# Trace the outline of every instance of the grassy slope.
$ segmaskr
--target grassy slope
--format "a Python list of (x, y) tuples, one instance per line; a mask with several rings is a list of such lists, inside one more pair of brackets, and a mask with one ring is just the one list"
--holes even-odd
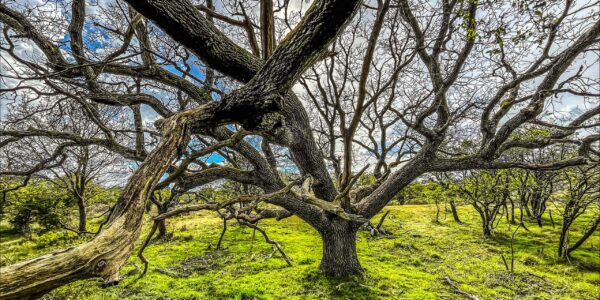
[[(600, 236), (598, 232), (575, 253), (571, 264), (556, 259), (556, 244), (559, 229), (548, 225), (541, 229), (529, 224), (530, 233), (520, 229), (515, 240), (515, 274), (507, 273), (501, 259), (502, 253), (510, 260), (509, 247), (510, 232), (507, 223), (501, 223), (494, 240), (482, 240), (478, 219), (472, 208), (465, 206), (458, 210), (466, 224), (462, 225), (453, 222), (450, 215), (438, 225), (431, 222), (435, 208), (431, 206), (412, 206), (390, 207), (392, 219), (384, 222), (384, 228), (393, 233), (394, 237), (370, 238), (366, 231), (359, 234), (358, 250), (360, 259), (366, 271), (365, 277), (340, 280), (329, 280), (321, 276), (318, 271), (321, 248), (320, 240), (317, 233), (296, 217), (279, 222), (271, 221), (264, 222), (270, 237), (278, 241), (293, 260), (294, 266), (290, 267), (276, 254), (271, 257), (272, 249), (258, 233), (253, 241), (253, 230), (231, 225), (224, 239), (225, 250), (213, 250), (221, 229), (221, 221), (208, 213), (169, 220), (168, 226), (176, 235), (168, 242), (154, 242), (144, 252), (150, 261), (149, 271), (144, 278), (137, 279), (141, 264), (134, 256), (122, 272), (127, 278), (118, 286), (102, 290), (94, 280), (76, 282), (53, 292), (47, 299), (279, 299), (283, 298), (296, 299), (459, 299), (463, 297), (440, 278), (447, 276), (463, 291), (476, 295), (481, 299), (600, 299)], [(31, 257), (80, 240), (67, 233), (50, 233), (36, 238), (36, 242), (25, 242), (17, 236), (4, 231), (0, 243), (3, 264)], [(585, 223), (584, 219), (575, 228), (581, 230)]]

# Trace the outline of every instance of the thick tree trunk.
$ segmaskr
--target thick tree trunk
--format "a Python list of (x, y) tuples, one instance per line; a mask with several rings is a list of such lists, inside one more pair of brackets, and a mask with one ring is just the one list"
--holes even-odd
[(86, 232), (87, 232), (86, 226), (87, 222), (87, 218), (85, 200), (83, 197), (78, 197), (78, 205), (79, 219), (78, 230), (80, 235), (85, 233)]
[(458, 215), (455, 201), (454, 200), (450, 200), (450, 205), (452, 214), (454, 221), (458, 223), (462, 223)]
[[(235, 44), (208, 22), (188, 1), (178, 0), (168, 1), (126, 1), (147, 19), (152, 20), (174, 39), (193, 51), (208, 66), (245, 84), (254, 78), (264, 65), (264, 61), (244, 50)], [(323, 52), (327, 46), (341, 30), (356, 11), (360, 1), (352, 0), (343, 1), (314, 1), (309, 13), (304, 16), (306, 22), (296, 26), (304, 30), (295, 30), (296, 34), (286, 37), (285, 43), (279, 44), (281, 57), (274, 54), (271, 60), (286, 68), (276, 72), (264, 72), (268, 74), (281, 74), (291, 76), (302, 74), (293, 70), (305, 70), (311, 63), (311, 59), (318, 59), (319, 55), (305, 55), (316, 48)], [(336, 189), (330, 177), (322, 154), (313, 137), (308, 115), (301, 102), (291, 91), (286, 96), (282, 106), (283, 114), (292, 134), (284, 138), (280, 136), (275, 140), (280, 144), (288, 146), (302, 174), (309, 174), (316, 179), (313, 188), (316, 196), (325, 200), (333, 200), (336, 195)], [(258, 117), (262, 114), (248, 114), (245, 108), (236, 115), (246, 116), (250, 115)], [(295, 54), (284, 57), (292, 52), (288, 46), (294, 44)], [(319, 26), (318, 30), (309, 30), (315, 28), (315, 24)], [(272, 86), (283, 86), (278, 84), (272, 82)]]
[(339, 219), (334, 219), (328, 229), (322, 231), (321, 233), (323, 244), (323, 255), (320, 267), (326, 277), (343, 277), (351, 275), (361, 274), (363, 270), (358, 260), (356, 245), (356, 235), (358, 228), (356, 225)]

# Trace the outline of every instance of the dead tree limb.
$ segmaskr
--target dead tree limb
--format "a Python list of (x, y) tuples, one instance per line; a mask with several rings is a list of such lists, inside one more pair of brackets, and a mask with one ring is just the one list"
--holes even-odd
[(290, 258), (287, 256), (278, 242), (269, 238), (265, 230), (258, 226), (254, 224), (248, 222), (244, 220), (240, 220), (240, 223), (253, 229), (260, 232), (263, 236), (264, 237), (266, 242), (274, 246), (279, 251), (283, 258), (289, 266), (293, 266), (292, 265)]
[(474, 300), (479, 300), (479, 298), (474, 295), (463, 291), (459, 289), (457, 285), (447, 276), (444, 277), (440, 279), (452, 287), (453, 287), (455, 292), (460, 294), (464, 296), (469, 299)]

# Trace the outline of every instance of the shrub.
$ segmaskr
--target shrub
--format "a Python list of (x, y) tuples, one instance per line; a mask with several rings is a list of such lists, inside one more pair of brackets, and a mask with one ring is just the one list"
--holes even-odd
[(62, 223), (61, 217), (67, 215), (67, 207), (70, 198), (66, 193), (55, 188), (50, 183), (43, 181), (38, 181), (11, 193), (7, 197), (5, 212), (1, 217), (8, 219), (12, 227), (20, 231), (21, 233), (30, 235), (36, 229), (40, 229), (41, 232), (60, 227)]

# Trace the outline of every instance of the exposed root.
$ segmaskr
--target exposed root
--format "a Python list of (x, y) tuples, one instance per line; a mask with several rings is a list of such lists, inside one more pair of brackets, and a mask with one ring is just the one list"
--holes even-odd
[(146, 273), (148, 268), (148, 265), (149, 261), (147, 260), (143, 254), (143, 252), (148, 245), (150, 241), (155, 233), (158, 226), (158, 221), (154, 221), (153, 225), (150, 231), (146, 237), (143, 243), (138, 251), (138, 256), (144, 265), (142, 272), (139, 277), (143, 277)]
[(389, 233), (385, 230), (382, 227), (383, 223), (390, 212), (388, 209), (382, 216), (376, 226), (375, 226), (370, 222), (365, 223), (361, 228), (366, 231), (370, 231), (369, 232), (372, 237), (377, 236), (384, 235), (388, 235)]

